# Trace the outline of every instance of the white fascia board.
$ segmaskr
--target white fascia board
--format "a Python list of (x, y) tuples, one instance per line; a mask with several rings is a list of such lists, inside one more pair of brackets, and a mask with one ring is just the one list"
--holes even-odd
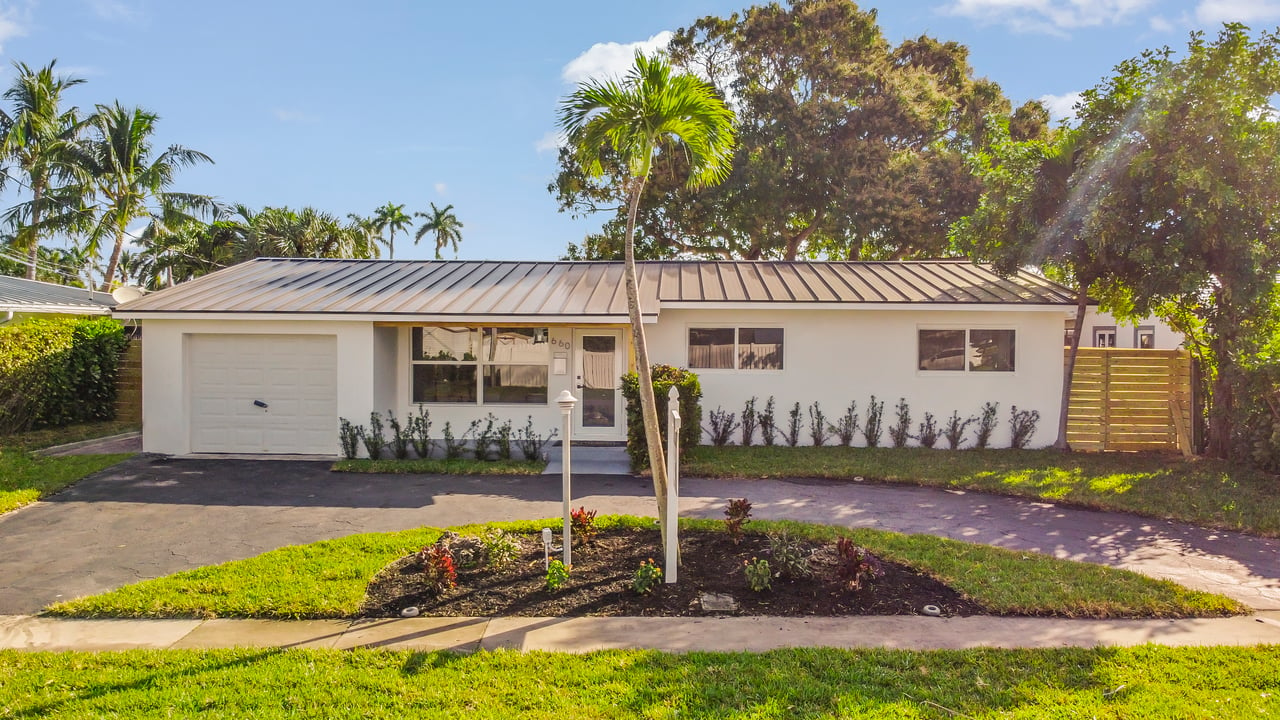
[(868, 302), (862, 303), (840, 302), (674, 302), (664, 301), (661, 305), (662, 309), (697, 310), (836, 310), (844, 311), (857, 310), (951, 311), (968, 312), (992, 311), (997, 312), (1047, 312), (1060, 313), (1069, 308), (1074, 315), (1074, 304), (960, 303), (896, 303)]
[(111, 308), (104, 306), (67, 305), (43, 305), (21, 304), (11, 304), (9, 305), (0, 305), (0, 312), (30, 313), (65, 314), (101, 315), (107, 315), (111, 313)]
[[(485, 325), (502, 325), (508, 323), (541, 323), (561, 325), (616, 325), (629, 323), (628, 316), (492, 315), (426, 315), (392, 314), (306, 313), (265, 313), (130, 311), (115, 311), (114, 316), (121, 319), (143, 320), (293, 321), (418, 323), (425, 324), (439, 323)], [(642, 316), (645, 323), (657, 322), (657, 314)]]

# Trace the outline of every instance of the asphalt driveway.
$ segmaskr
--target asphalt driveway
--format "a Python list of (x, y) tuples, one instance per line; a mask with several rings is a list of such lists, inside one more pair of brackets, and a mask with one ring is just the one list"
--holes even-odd
[[(556, 476), (475, 477), (344, 474), (330, 472), (326, 462), (167, 459), (138, 456), (84, 480), (53, 497), (0, 518), (0, 614), (30, 614), (55, 601), (105, 591), (127, 583), (201, 566), (255, 555), (272, 548), (363, 532), (554, 516), (560, 513), (560, 481)], [(826, 481), (685, 479), (682, 483), (681, 512), (687, 516), (720, 517), (726, 498), (749, 497), (758, 516), (932, 534), (1127, 568), (1231, 596), (1259, 609), (1280, 609), (1280, 542), (1128, 515), (1063, 508), (1047, 503), (933, 489)], [(606, 513), (655, 514), (649, 480), (622, 476), (574, 476), (574, 502)]]

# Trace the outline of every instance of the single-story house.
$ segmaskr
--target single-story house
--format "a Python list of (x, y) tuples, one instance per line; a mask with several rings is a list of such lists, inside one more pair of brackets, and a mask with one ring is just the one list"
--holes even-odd
[(81, 288), (0, 275), (0, 324), (24, 319), (30, 317), (45, 317), (75, 315), (109, 315), (117, 301), (109, 294)]
[[(618, 378), (629, 370), (630, 340), (621, 262), (375, 261), (259, 258), (121, 305), (115, 316), (140, 321), (148, 340), (143, 349), (144, 450), (159, 453), (338, 453), (338, 418), (366, 424), (371, 410), (404, 417), (420, 406), (429, 409), (437, 434), (447, 420), (457, 430), (491, 413), (520, 427), (530, 415), (541, 433), (560, 426), (556, 396), (566, 388), (581, 400), (574, 418), (574, 438), (617, 442), (625, 438), (625, 416)], [(1062, 318), (1074, 310), (1072, 291), (1029, 272), (1002, 278), (987, 267), (961, 260), (906, 262), (800, 262), (684, 261), (639, 263), (641, 306), (652, 361), (692, 368), (702, 380), (704, 412), (720, 407), (739, 414), (747, 399), (775, 397), (778, 424), (784, 427), (790, 407), (818, 402), (833, 422), (853, 400), (862, 418), (871, 394), (884, 401), (886, 429), (899, 397), (907, 399), (916, 422), (930, 411), (940, 423), (954, 411), (975, 416), (987, 401), (1001, 404), (994, 445), (1007, 444), (1009, 407), (1040, 411), (1040, 423), (1031, 445), (1047, 445), (1055, 438), (1063, 369)]]

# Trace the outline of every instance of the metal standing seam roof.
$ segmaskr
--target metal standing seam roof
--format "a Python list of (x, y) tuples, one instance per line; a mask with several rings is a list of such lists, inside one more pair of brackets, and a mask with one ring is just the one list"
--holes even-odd
[(50, 283), (0, 275), (0, 311), (94, 314), (107, 314), (117, 303), (110, 294)]
[[(301, 259), (259, 259), (237, 265), (119, 306), (117, 314), (178, 313), (283, 313), (412, 316), (626, 317), (622, 262), (416, 261)], [(671, 261), (638, 263), (642, 313), (653, 315), (668, 304), (724, 303), (1022, 305), (1074, 305), (1072, 290), (1025, 271), (1003, 278), (988, 267), (961, 260), (892, 262)]]

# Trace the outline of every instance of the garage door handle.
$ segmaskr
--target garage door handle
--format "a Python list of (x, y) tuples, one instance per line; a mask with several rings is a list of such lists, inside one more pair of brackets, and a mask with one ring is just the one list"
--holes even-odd
[(257, 407), (262, 408), (267, 408), (269, 404), (260, 400), (256, 400), (252, 403)]

